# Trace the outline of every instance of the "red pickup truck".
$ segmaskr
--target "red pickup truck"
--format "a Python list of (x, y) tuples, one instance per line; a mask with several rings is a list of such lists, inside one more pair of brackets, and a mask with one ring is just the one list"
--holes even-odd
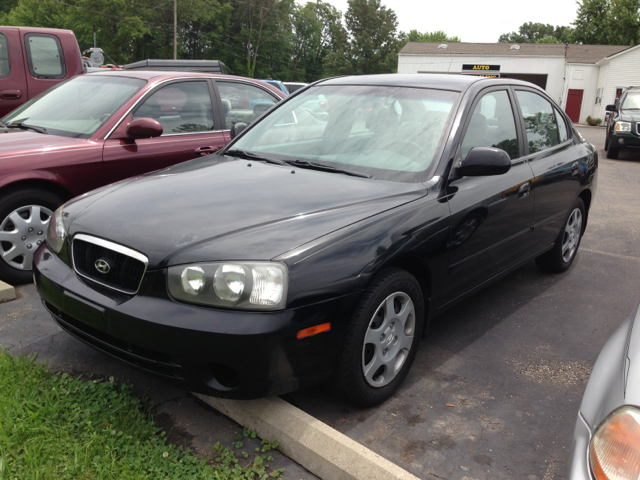
[(76, 75), (84, 73), (82, 56), (74, 33), (68, 30), (27, 27), (10, 27), (0, 26), (0, 118), (27, 101), (55, 85)]

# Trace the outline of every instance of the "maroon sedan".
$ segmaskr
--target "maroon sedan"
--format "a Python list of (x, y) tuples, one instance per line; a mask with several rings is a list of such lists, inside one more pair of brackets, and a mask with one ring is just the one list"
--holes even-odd
[(137, 72), (107, 72), (78, 76), (55, 87), (12, 112), (1, 120), (0, 135), (0, 280), (15, 284), (31, 281), (33, 252), (44, 241), (49, 219), (58, 206), (75, 196), (110, 183), (215, 152), (230, 141), (229, 129), (237, 122), (250, 123), (284, 96), (282, 92), (262, 82), (234, 76), (190, 73), (141, 71)]

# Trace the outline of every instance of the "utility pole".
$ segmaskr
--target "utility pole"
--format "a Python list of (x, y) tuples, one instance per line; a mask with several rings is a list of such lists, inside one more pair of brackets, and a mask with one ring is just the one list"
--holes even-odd
[(177, 60), (177, 0), (174, 0), (174, 52), (174, 60)]

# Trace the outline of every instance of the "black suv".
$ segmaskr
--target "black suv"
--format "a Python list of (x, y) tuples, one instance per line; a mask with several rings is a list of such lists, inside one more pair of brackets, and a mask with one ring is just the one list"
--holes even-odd
[(607, 124), (607, 133), (605, 143), (606, 157), (612, 159), (617, 159), (621, 149), (640, 149), (640, 87), (630, 87), (624, 89), (619, 99), (616, 99), (615, 105), (607, 105), (605, 110), (612, 113), (609, 117)]

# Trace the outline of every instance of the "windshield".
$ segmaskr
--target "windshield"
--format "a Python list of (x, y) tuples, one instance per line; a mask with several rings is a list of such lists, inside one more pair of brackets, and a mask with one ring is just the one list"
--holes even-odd
[(623, 104), (622, 109), (640, 109), (640, 93), (634, 93), (632, 94), (628, 94), (625, 99)]
[(458, 93), (431, 89), (372, 86), (318, 86), (313, 87), (291, 99), (262, 120), (234, 144), (231, 149), (238, 149), (285, 161), (304, 160), (367, 174), (376, 178), (409, 182), (419, 182), (417, 173), (426, 171), (433, 161), (445, 127)]
[(79, 138), (88, 138), (94, 133), (137, 92), (145, 85), (146, 81), (133, 78), (99, 75), (81, 75), (58, 85), (43, 95), (35, 98), (7, 116), (2, 120), (6, 124), (23, 124), (32, 127), (44, 128), (48, 134)]

